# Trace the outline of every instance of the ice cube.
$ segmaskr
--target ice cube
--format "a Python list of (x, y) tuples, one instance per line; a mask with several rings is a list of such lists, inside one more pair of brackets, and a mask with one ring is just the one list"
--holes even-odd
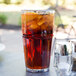
[(34, 13), (26, 13), (24, 17), (25, 17), (25, 19), (26, 23), (36, 18), (37, 16), (38, 18), (38, 14)]
[(37, 23), (40, 27), (44, 22), (45, 24), (45, 19), (43, 18), (41, 18)]
[(59, 70), (60, 69), (64, 69), (69, 70), (70, 68), (70, 64), (69, 64), (65, 62), (60, 62), (58, 65)]
[(48, 24), (47, 23), (43, 23), (41, 26), (41, 30), (47, 30)]
[(47, 24), (52, 26), (54, 21), (54, 15), (52, 14), (48, 14), (50, 15), (44, 15), (44, 18), (47, 23)]
[[(71, 74), (71, 68), (70, 64), (69, 64), (65, 62), (60, 62), (58, 65), (58, 67), (61, 73), (62, 72), (64, 73), (68, 76)], [(64, 70), (64, 71), (63, 72), (63, 70)]]
[(36, 18), (40, 19), (44, 16), (42, 15), (38, 15), (38, 17)]
[(38, 27), (37, 23), (34, 21), (29, 25), (29, 27), (27, 28), (32, 29), (37, 29)]

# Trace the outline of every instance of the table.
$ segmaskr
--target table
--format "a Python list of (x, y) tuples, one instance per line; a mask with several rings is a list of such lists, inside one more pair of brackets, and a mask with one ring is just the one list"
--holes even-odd
[(26, 72), (25, 68), (26, 69), (25, 67), (24, 56), (23, 52), (9, 52), (1, 51), (0, 54), (0, 76), (56, 76), (56, 74), (54, 69), (51, 65), (50, 71), (45, 73), (34, 73)]
[(1, 43), (0, 44), (0, 51), (3, 51), (5, 49), (5, 45)]

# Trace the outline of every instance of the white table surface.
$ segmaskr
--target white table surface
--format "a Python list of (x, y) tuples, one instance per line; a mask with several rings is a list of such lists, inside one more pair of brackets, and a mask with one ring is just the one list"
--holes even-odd
[(24, 56), (23, 52), (7, 52), (3, 51), (1, 52), (0, 53), (0, 76), (56, 76), (56, 74), (54, 68), (53, 68), (51, 63), (50, 66), (51, 64), (50, 68), (51, 67), (49, 72), (43, 73), (34, 73), (26, 72), (25, 68), (26, 69), (25, 67)]

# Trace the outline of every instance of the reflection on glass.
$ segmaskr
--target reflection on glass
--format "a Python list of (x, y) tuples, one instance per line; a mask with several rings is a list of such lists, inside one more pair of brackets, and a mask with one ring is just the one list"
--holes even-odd
[(25, 76), (51, 76), (50, 73), (50, 72), (38, 73), (36, 73), (26, 72)]
[(55, 49), (54, 56), (54, 67), (55, 67), (57, 72), (59, 75), (60, 76), (69, 76), (71, 74), (72, 64), (72, 51), (71, 42), (69, 41), (57, 40), (59, 41), (56, 41)]

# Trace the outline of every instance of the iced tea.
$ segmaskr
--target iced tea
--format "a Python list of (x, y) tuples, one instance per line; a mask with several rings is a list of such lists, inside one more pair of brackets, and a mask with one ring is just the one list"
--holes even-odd
[(53, 35), (54, 19), (54, 13), (45, 13), (47, 14), (43, 13), (31, 12), (27, 12), (22, 14), (22, 19), (21, 17), (22, 21), (22, 31), (23, 35), (24, 51), (25, 59), (26, 67), (30, 69), (45, 69), (49, 67), (50, 61), (51, 50), (52, 42)]

